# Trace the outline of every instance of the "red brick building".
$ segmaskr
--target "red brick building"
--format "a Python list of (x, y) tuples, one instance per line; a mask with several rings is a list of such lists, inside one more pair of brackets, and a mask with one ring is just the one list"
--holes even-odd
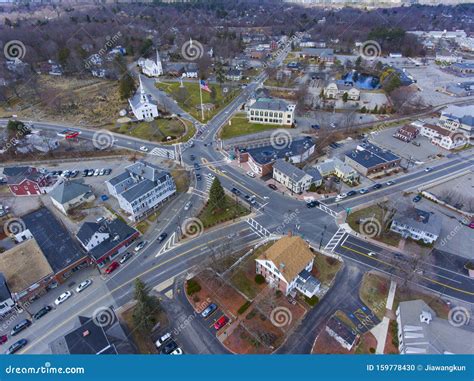
[(26, 166), (27, 167), (9, 167), (4, 169), (3, 173), (7, 180), (7, 183), (11, 192), (17, 196), (22, 196), (39, 195), (45, 192), (44, 188), (49, 184), (45, 175), (41, 173), (35, 168)]

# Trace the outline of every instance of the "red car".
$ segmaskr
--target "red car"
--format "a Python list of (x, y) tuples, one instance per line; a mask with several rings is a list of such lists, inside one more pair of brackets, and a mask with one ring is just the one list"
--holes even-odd
[(115, 261), (113, 262), (106, 268), (105, 273), (108, 274), (112, 273), (115, 270), (119, 267), (119, 263)]
[(229, 320), (229, 318), (228, 317), (224, 315), (215, 322), (214, 327), (217, 331), (218, 330), (225, 326)]
[(67, 139), (73, 139), (79, 136), (79, 133), (77, 132), (68, 132), (65, 137)]
[(1, 345), (7, 342), (8, 340), (8, 339), (7, 335), (4, 335), (0, 336), (0, 345)]

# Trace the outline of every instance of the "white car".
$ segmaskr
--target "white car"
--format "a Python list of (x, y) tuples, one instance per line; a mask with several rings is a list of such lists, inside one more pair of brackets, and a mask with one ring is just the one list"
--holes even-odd
[(367, 255), (370, 257), (375, 257), (376, 255), (376, 253), (374, 252), (369, 252)]
[(254, 178), (256, 177), (254, 176), (256, 176), (254, 172), (250, 171), (248, 171), (247, 174), (249, 177)]
[(342, 193), (336, 196), (336, 201), (338, 201), (346, 198), (347, 196), (347, 194), (346, 193)]
[(92, 280), (88, 279), (82, 282), (76, 287), (75, 291), (78, 293), (82, 292), (84, 290), (92, 284)]
[(161, 345), (171, 338), (171, 333), (167, 333), (162, 336), (155, 342), (155, 346), (158, 348), (162, 346)]
[(209, 179), (214, 180), (215, 179), (215, 175), (211, 174), (213, 173), (208, 173), (207, 175)]
[(385, 185), (390, 186), (395, 184), (395, 181), (389, 181), (385, 183), (387, 184)]
[(179, 348), (177, 348), (173, 351), (169, 354), (172, 355), (182, 355), (183, 353), (182, 349), (178, 347)]
[(184, 208), (185, 211), (189, 210), (191, 208), (192, 204), (189, 200), (185, 205)]
[(93, 174), (93, 176), (99, 176), (100, 170), (101, 169), (96, 169)]
[(146, 245), (147, 241), (141, 241), (143, 242), (138, 243), (136, 247), (134, 249), (135, 252), (138, 252), (139, 251)]
[(105, 173), (105, 169), (101, 169), (99, 173), (99, 176), (103, 176)]
[(142, 146), (138, 149), (140, 149), (140, 151), (144, 152), (148, 152), (149, 150), (146, 146)]
[(72, 296), (72, 293), (70, 291), (66, 291), (57, 298), (54, 303), (58, 306), (64, 302)]

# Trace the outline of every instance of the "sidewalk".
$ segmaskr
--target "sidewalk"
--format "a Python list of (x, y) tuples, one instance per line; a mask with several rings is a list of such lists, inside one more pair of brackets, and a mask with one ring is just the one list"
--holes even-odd
[[(385, 315), (381, 323), (371, 329), (371, 332), (375, 337), (377, 341), (376, 354), (384, 354), (384, 350), (388, 332), (390, 319)], [(386, 310), (392, 310), (396, 289), (397, 284), (392, 279), (390, 286), (389, 292), (387, 297), (386, 306)]]

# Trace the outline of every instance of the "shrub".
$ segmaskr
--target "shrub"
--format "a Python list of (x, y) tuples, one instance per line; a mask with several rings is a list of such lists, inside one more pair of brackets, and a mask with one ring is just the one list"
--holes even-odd
[(276, 297), (279, 298), (283, 295), (282, 291), (280, 290), (276, 290)]
[(254, 308), (253, 310), (249, 312), (246, 316), (247, 321), (248, 320), (253, 319), (256, 315), (257, 312), (256, 312)]
[(196, 280), (192, 279), (191, 279), (187, 281), (186, 287), (186, 291), (189, 296), (191, 296), (201, 290), (201, 286), (200, 285)]
[(319, 299), (315, 294), (313, 297), (309, 298), (305, 296), (305, 300), (308, 305), (312, 307), (319, 303)]
[(375, 353), (375, 348), (371, 347), (370, 346), (369, 351), (372, 355), (373, 354)]
[(242, 314), (248, 309), (251, 304), (251, 302), (250, 301), (246, 301), (237, 311), (238, 314)]
[(265, 279), (263, 275), (259, 274), (258, 273), (255, 277), (255, 282), (260, 285), (265, 283)]
[(312, 183), (309, 188), (308, 191), (311, 192), (316, 192), (318, 188), (315, 183)]

